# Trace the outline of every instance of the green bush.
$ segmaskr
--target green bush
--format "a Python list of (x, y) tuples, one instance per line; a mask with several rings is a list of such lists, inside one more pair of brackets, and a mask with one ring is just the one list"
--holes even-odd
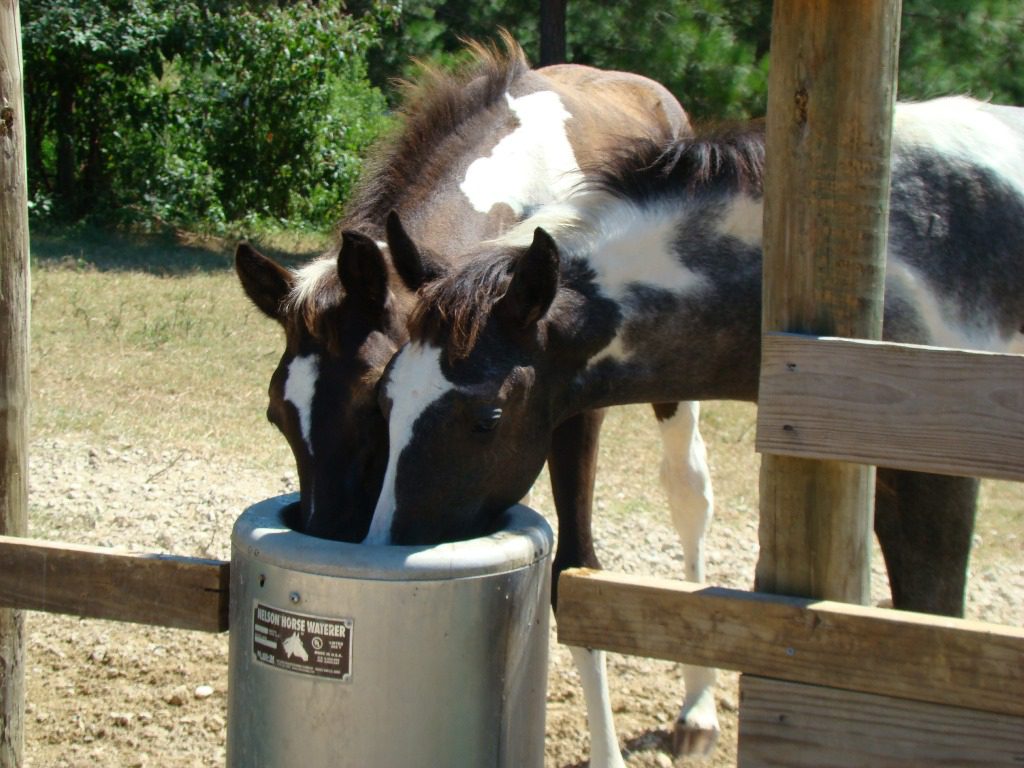
[[(385, 126), (389, 78), (409, 75), (414, 56), (445, 64), (459, 59), (464, 38), (493, 39), (499, 27), (507, 27), (536, 62), (540, 0), (320, 0), (314, 3), (259, 0), (21, 0), (32, 216), (80, 219), (161, 221), (192, 227), (233, 227), (237, 223), (324, 229), (336, 218), (358, 174), (364, 151)], [(570, 61), (642, 73), (667, 85), (696, 120), (763, 115), (766, 101), (771, 9), (769, 0), (623, 0), (617, 3), (573, 0), (567, 4), (567, 50)], [(956, 92), (1018, 104), (1024, 99), (1024, 85), (1018, 75), (1024, 62), (1024, 5), (1017, 0), (904, 0), (901, 38), (900, 97), (915, 99)]]
[(223, 3), (219, 5), (193, 0), (25, 0), (23, 25), (30, 141), (30, 194), (35, 214), (73, 218), (157, 220), (180, 225), (214, 227), (238, 221), (267, 221), (323, 229), (336, 217), (358, 173), (360, 158), (386, 121), (384, 96), (366, 80), (365, 51), (377, 42), (377, 17), (371, 12), (357, 18), (346, 13), (342, 0), (324, 0), (317, 4)]

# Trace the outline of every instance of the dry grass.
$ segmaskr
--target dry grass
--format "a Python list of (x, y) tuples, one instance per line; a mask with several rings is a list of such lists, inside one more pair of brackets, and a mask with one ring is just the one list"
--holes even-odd
[(231, 244), (210, 241), (186, 246), (167, 238), (109, 238), (46, 236), (33, 237), (32, 324), (32, 426), (35, 434), (89, 433), (103, 441), (189, 448), (213, 455), (226, 455), (262, 466), (290, 459), (287, 448), (264, 419), (266, 385), (282, 349), (280, 328), (255, 310), (244, 295), (231, 267)]

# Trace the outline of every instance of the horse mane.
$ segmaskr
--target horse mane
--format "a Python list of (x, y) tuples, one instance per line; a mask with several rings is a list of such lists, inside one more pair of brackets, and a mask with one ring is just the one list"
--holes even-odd
[(717, 124), (700, 129), (694, 137), (679, 139), (663, 144), (644, 139), (629, 143), (596, 166), (584, 169), (588, 179), (584, 186), (589, 190), (605, 192), (615, 197), (630, 200), (641, 204), (678, 195), (719, 190), (731, 193), (740, 192), (760, 196), (763, 190), (765, 143), (764, 120), (750, 122)]
[(294, 272), (294, 281), (291, 289), (283, 304), (283, 311), (290, 321), (304, 328), (315, 339), (330, 347), (332, 342), (329, 325), (325, 320), (340, 303), (342, 291), (337, 268), (337, 256), (335, 251), (321, 256)]
[(512, 83), (530, 69), (523, 50), (507, 32), (501, 31), (499, 45), (467, 41), (468, 61), (451, 71), (422, 64), (417, 80), (398, 83), (401, 103), (397, 128), (378, 141), (364, 165), (363, 171), (336, 232), (335, 245), (326, 253), (295, 273), (294, 286), (284, 305), (287, 315), (303, 325), (314, 338), (324, 340), (324, 318), (342, 299), (342, 290), (335, 266), (340, 246), (342, 229), (357, 229), (371, 235), (379, 235), (386, 215), (398, 206), (402, 195), (415, 186), (428, 185), (447, 168), (438, 153), (430, 151), (458, 132), (463, 123), (499, 101)]
[(344, 215), (343, 225), (357, 227), (362, 223), (378, 230), (389, 211), (398, 207), (399, 199), (410, 189), (428, 186), (449, 168), (445, 158), (433, 150), (458, 131), (466, 122), (500, 101), (513, 82), (530, 69), (522, 49), (509, 33), (501, 30), (499, 43), (466, 42), (470, 60), (453, 70), (447, 70), (421, 63), (415, 80), (398, 82), (401, 98), (398, 128), (374, 147)]
[(506, 251), (496, 256), (487, 253), (472, 259), (462, 265), (459, 269), (423, 286), (408, 322), (410, 338), (423, 342), (429, 342), (446, 349), (449, 361), (454, 362), (465, 358), (473, 348), (495, 305), (505, 294), (511, 278), (516, 252)]

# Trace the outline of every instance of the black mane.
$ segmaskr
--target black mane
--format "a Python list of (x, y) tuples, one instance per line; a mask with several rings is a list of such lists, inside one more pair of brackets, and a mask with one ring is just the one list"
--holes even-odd
[(508, 250), (497, 255), (485, 254), (468, 261), (457, 270), (421, 288), (418, 299), (408, 323), (410, 338), (445, 348), (450, 362), (465, 358), (472, 349), (495, 305), (505, 295), (517, 255), (516, 251)]
[(682, 191), (689, 193), (719, 189), (728, 192), (742, 191), (759, 197), (763, 190), (765, 139), (763, 119), (754, 122), (716, 126), (701, 131), (697, 136), (675, 140), (667, 145), (645, 140), (628, 144), (599, 166), (585, 169), (591, 180), (587, 182), (587, 187), (641, 203), (672, 196)]

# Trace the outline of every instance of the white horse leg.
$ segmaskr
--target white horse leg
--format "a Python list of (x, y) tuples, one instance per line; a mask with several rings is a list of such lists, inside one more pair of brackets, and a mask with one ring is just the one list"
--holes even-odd
[[(663, 444), (663, 456), (660, 477), (668, 497), (672, 518), (684, 550), (686, 579), (701, 584), (704, 580), (705, 536), (713, 515), (713, 497), (705, 444), (698, 428), (699, 403), (679, 403), (674, 410), (665, 405), (655, 406)], [(720, 729), (716, 711), (715, 694), (716, 670), (684, 664), (685, 698), (675, 726), (674, 749), (677, 755), (707, 755), (713, 751)]]
[(604, 651), (588, 649), (576, 646), (568, 646), (580, 677), (584, 695), (590, 738), (590, 768), (626, 768), (620, 752), (612, 715), (607, 681), (606, 660)]

